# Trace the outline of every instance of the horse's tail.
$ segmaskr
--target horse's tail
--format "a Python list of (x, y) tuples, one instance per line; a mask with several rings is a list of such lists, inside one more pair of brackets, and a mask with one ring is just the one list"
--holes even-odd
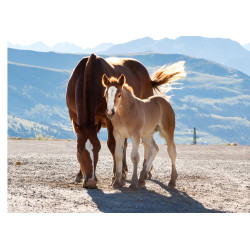
[(83, 96), (83, 107), (84, 105), (83, 120), (84, 126), (89, 129), (90, 128), (95, 126), (95, 115), (96, 101), (94, 97), (93, 96), (93, 92), (95, 92), (94, 79), (96, 54), (91, 54), (88, 59), (84, 72)]
[(151, 81), (153, 89), (158, 91), (160, 92), (159, 88), (158, 87), (164, 84), (169, 83), (169, 84), (173, 83), (177, 80), (186, 76), (185, 68), (184, 67), (185, 61), (179, 61), (179, 62), (172, 64), (169, 66), (164, 65), (164, 66), (159, 69), (154, 75)]

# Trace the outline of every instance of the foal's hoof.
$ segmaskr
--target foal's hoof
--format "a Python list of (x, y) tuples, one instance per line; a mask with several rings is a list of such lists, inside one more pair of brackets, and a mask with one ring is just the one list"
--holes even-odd
[(112, 185), (114, 189), (116, 189), (120, 188), (125, 185), (125, 181), (118, 181), (116, 180)]
[(171, 188), (175, 188), (176, 186), (176, 182), (171, 180), (170, 181), (168, 184), (168, 187)]
[(151, 172), (150, 171), (147, 175), (147, 179), (150, 180), (151, 180), (152, 176)]
[(110, 183), (110, 186), (114, 186), (113, 185), (115, 181), (115, 176), (113, 176)]
[(122, 179), (124, 179), (125, 181), (126, 177), (126, 172), (123, 172), (122, 175)]
[(139, 179), (138, 184), (138, 186), (143, 187), (145, 186), (145, 180), (143, 179)]
[(122, 187), (121, 183), (115, 182), (114, 182), (112, 186), (114, 189), (117, 189)]
[(133, 189), (137, 189), (138, 185), (135, 183), (131, 183), (129, 187), (129, 188)]

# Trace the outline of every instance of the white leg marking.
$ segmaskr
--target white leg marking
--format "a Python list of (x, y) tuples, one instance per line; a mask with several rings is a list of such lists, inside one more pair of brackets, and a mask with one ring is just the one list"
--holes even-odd
[(117, 90), (117, 88), (113, 86), (111, 86), (108, 90), (108, 98), (107, 109), (110, 110), (113, 108), (114, 108), (114, 101)]
[(85, 147), (88, 152), (89, 152), (91, 160), (92, 160), (92, 176), (91, 180), (94, 180), (95, 173), (94, 170), (94, 164), (93, 149), (93, 145), (91, 143), (89, 139), (86, 141)]

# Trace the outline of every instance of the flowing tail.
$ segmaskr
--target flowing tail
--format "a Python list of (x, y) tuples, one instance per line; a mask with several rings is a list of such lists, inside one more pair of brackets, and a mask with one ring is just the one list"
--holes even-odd
[(175, 81), (186, 76), (185, 68), (184, 67), (185, 61), (179, 61), (179, 62), (172, 64), (171, 65), (166, 67), (165, 65), (158, 70), (154, 75), (151, 81), (153, 89), (161, 93), (159, 86), (163, 85), (164, 84), (170, 84), (175, 83)]

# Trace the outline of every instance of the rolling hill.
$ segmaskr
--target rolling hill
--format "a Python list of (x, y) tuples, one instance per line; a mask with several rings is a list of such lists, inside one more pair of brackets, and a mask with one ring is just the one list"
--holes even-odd
[[(181, 81), (182, 85), (168, 93), (171, 97), (171, 102), (176, 113), (176, 143), (192, 143), (192, 128), (197, 127), (198, 143), (203, 144), (217, 144), (236, 141), (241, 144), (250, 144), (250, 115), (249, 111), (250, 101), (250, 77), (242, 72), (208, 60), (191, 57), (179, 54), (141, 53), (142, 54), (116, 55), (120, 57), (132, 57), (142, 62), (151, 73), (157, 70), (160, 66), (182, 60), (186, 61), (187, 78)], [(8, 49), (8, 136), (33, 137), (40, 133), (58, 138), (75, 138), (69, 118), (65, 101), (65, 95), (68, 78), (80, 59), (89, 55), (62, 54), (51, 52), (39, 52)], [(99, 136), (102, 141), (107, 138), (106, 130), (102, 129)], [(157, 142), (162, 142), (158, 135), (156, 135)], [(107, 55), (99, 55), (105, 58)]]

